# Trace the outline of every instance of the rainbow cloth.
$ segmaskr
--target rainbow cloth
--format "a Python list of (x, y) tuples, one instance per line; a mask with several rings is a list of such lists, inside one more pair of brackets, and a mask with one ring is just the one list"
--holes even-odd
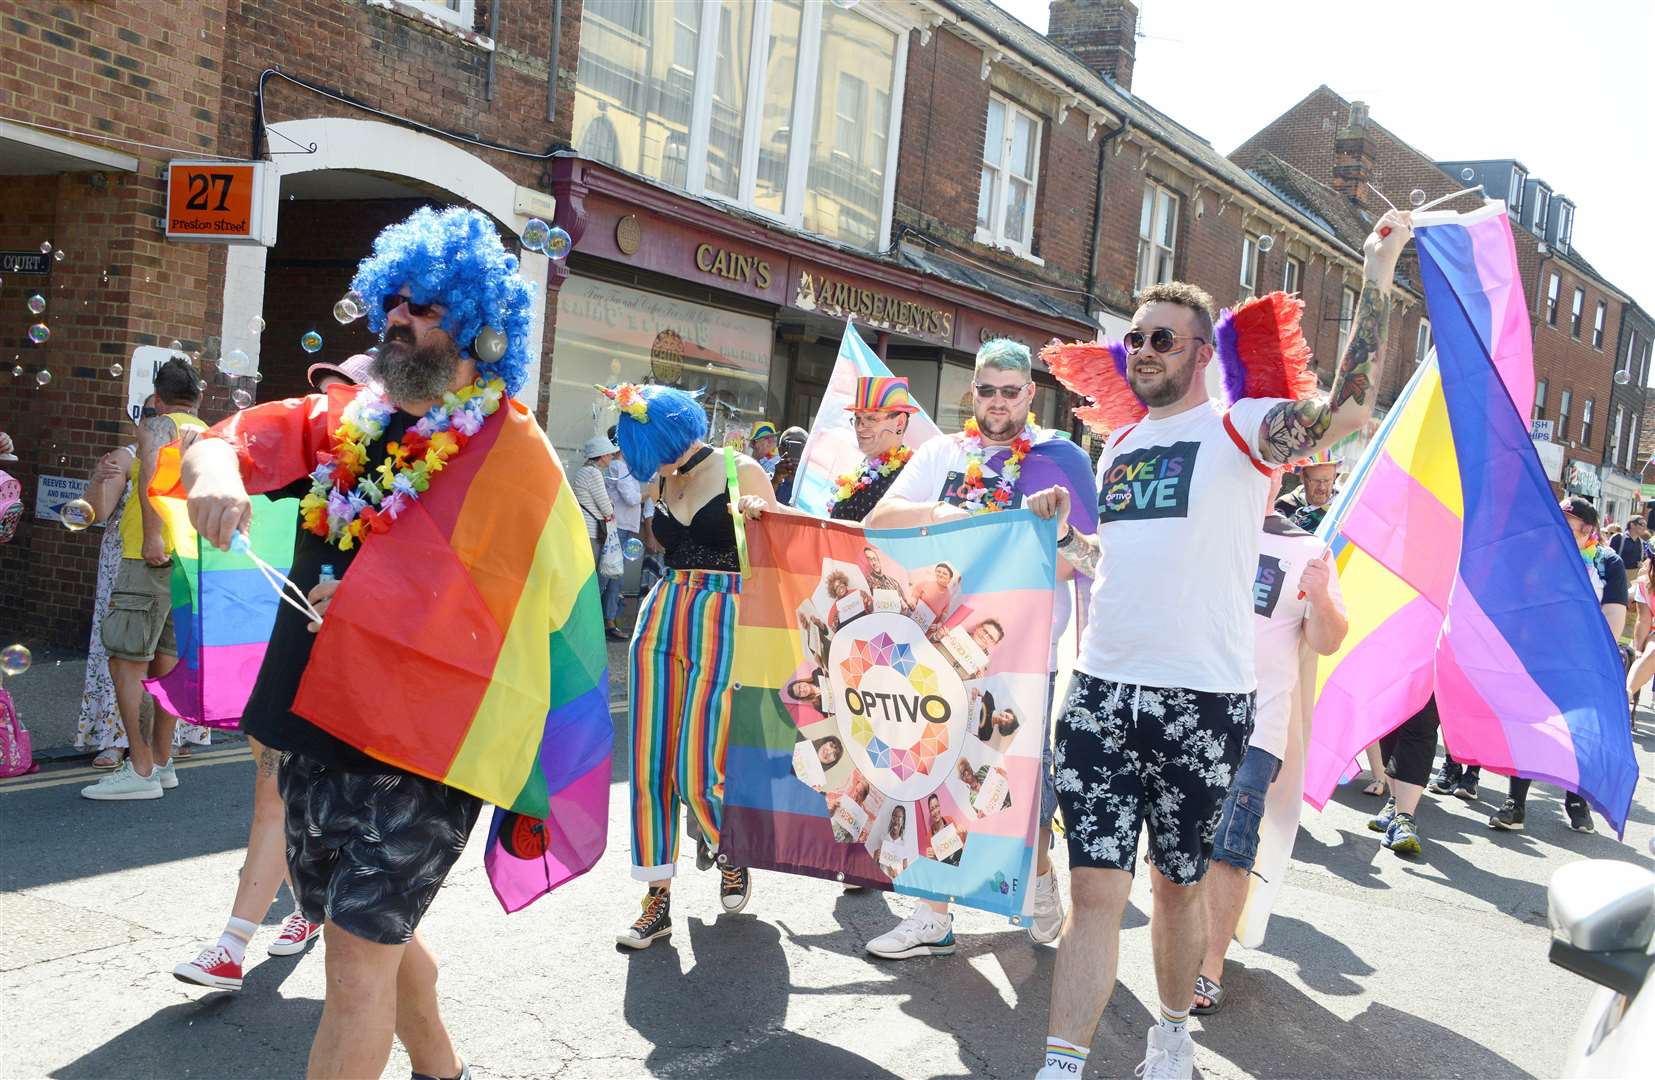
[(1351, 759), (1436, 696), (1444, 738), (1456, 761), (1550, 782), (1580, 793), (1622, 832), (1636, 780), (1621, 659), (1601, 611), (1593, 577), (1562, 517), (1527, 433), (1534, 386), (1529, 323), (1507, 216), (1501, 203), (1491, 201), (1468, 214), (1426, 213), (1414, 217), (1421, 272), (1437, 350), (1406, 386), (1319, 531), (1335, 553), (1352, 626), (1342, 648), (1318, 664), (1316, 706), (1307, 763), (1306, 799), (1322, 807)]
[[(479, 796), (497, 806), (485, 859), (497, 896), (511, 912), (594, 865), (605, 844), (612, 730), (608, 709), (606, 653), (595, 570), (580, 511), (552, 447), (525, 407), (510, 400), (431, 481), (430, 488), (388, 531), (370, 538), (350, 565), (329, 607), (292, 711), (381, 761)], [(308, 475), (355, 390), (336, 387), (330, 394), (261, 405), (236, 414), (212, 430), (237, 445), (249, 492), (275, 491)]]

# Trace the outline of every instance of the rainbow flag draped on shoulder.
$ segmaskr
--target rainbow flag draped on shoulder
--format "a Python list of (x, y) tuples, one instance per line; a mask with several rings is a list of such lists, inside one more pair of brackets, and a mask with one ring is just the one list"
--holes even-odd
[(1636, 779), (1622, 661), (1599, 606), (1599, 594), (1530, 442), (1527, 420), (1534, 390), (1530, 327), (1504, 205), (1491, 201), (1473, 212), (1416, 214), (1415, 237), (1437, 353), (1416, 371), (1319, 530), (1334, 552), (1352, 627), (1340, 651), (1319, 661), (1314, 721), (1307, 761), (1306, 799), (1322, 807), (1353, 757), (1435, 697), (1445, 739), (1456, 761), (1550, 782), (1579, 793), (1622, 832)]
[[(607, 664), (597, 580), (582, 516), (554, 450), (526, 407), (509, 399), (431, 481), (429, 489), (388, 529), (365, 542), (331, 601), (292, 711), (381, 761), (471, 793), (497, 806), (485, 860), (497, 897), (512, 912), (594, 865), (605, 845), (612, 731), (608, 709)], [(339, 424), (341, 410), (356, 390), (337, 387), (329, 394), (266, 404), (240, 412), (212, 429), (238, 447), (249, 492), (274, 491), (308, 475)]]

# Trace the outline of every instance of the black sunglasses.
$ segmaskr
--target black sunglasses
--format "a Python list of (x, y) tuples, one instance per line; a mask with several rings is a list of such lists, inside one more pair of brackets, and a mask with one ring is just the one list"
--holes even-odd
[(384, 312), (388, 315), (406, 302), (411, 317), (426, 317), (432, 313), (436, 305), (431, 303), (418, 303), (407, 297), (396, 294), (385, 294), (381, 301)]
[(1131, 330), (1124, 335), (1123, 341), (1130, 352), (1142, 351), (1146, 340), (1155, 352), (1165, 354), (1169, 352), (1179, 340), (1191, 340), (1205, 342), (1204, 338), (1197, 336), (1181, 338), (1165, 327), (1155, 329), (1147, 335), (1143, 331)]
[(996, 386), (979, 383), (972, 383), (977, 397), (985, 399), (992, 399), (996, 394), (1007, 400), (1016, 400), (1030, 384), (1026, 383), (1016, 386)]

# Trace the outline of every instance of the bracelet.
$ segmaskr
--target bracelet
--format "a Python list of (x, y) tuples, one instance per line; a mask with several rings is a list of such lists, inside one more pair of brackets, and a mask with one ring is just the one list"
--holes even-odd
[(1063, 550), (1074, 545), (1076, 541), (1077, 532), (1072, 527), (1068, 529), (1063, 538), (1058, 541), (1056, 546), (1058, 550)]

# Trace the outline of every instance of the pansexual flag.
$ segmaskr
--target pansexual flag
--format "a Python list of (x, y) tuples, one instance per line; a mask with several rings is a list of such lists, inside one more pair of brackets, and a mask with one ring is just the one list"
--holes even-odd
[(923, 529), (865, 531), (856, 525), (770, 514), (748, 525), (749, 570), (744, 576), (736, 639), (721, 848), (735, 864), (859, 883), (1020, 917), (1029, 912), (1048, 693), (1048, 663), (1055, 568), (1055, 525), (1016, 510)]
[(1319, 661), (1314, 722), (1307, 763), (1306, 798), (1321, 807), (1356, 754), (1436, 696), (1444, 738), (1456, 761), (1547, 781), (1580, 793), (1622, 832), (1636, 779), (1622, 662), (1600, 608), (1593, 577), (1562, 517), (1529, 438), (1527, 419), (1534, 387), (1529, 323), (1504, 206), (1491, 200), (1473, 212), (1416, 214), (1414, 231), (1437, 352), (1410, 379), (1320, 530), (1335, 554), (1352, 627), (1340, 651)]

